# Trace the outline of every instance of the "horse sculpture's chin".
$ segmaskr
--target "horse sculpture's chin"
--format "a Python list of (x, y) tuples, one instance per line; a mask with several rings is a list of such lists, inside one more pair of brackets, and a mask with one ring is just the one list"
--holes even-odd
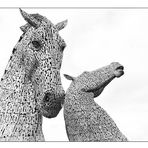
[(123, 69), (125, 68), (122, 66), (118, 67), (114, 72), (114, 74), (117, 78), (121, 77), (124, 73)]

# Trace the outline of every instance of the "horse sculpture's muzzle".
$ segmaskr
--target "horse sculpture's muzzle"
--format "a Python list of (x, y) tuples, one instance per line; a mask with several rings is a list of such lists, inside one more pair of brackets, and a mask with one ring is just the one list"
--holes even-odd
[(59, 93), (59, 94), (52, 92), (46, 92), (44, 96), (42, 101), (41, 102), (41, 111), (44, 117), (51, 118), (52, 118), (56, 117), (61, 109), (63, 104), (64, 104), (65, 94), (65, 93), (66, 92), (62, 91), (64, 93)]
[(43, 100), (45, 102), (60, 102), (64, 101), (65, 95), (65, 93), (64, 92), (59, 94), (47, 92), (48, 93), (45, 93)]
[(122, 66), (120, 66), (116, 68), (114, 72), (114, 73), (117, 78), (121, 77), (124, 73), (123, 69), (124, 71), (124, 67)]
[(45, 92), (45, 95), (43, 99), (44, 102), (48, 102), (51, 98), (52, 101), (55, 97), (55, 95), (56, 94), (52, 93), (47, 92), (46, 94)]

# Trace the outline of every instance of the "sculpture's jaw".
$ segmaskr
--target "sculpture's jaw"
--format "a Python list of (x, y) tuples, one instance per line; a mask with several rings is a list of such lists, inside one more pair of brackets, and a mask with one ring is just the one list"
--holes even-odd
[(94, 89), (87, 91), (88, 92), (92, 92), (94, 94), (94, 98), (99, 96), (107, 85), (115, 78), (114, 76), (112, 77), (100, 85)]

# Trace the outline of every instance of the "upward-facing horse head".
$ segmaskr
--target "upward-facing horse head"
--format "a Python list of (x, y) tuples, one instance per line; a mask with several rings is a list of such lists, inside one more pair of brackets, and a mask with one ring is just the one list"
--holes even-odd
[(61, 82), (60, 74), (61, 62), (62, 64), (63, 51), (66, 45), (64, 41), (60, 36), (58, 32), (66, 26), (67, 21), (60, 22), (56, 25), (52, 24), (47, 18), (42, 16), (38, 14), (29, 14), (24, 11), (20, 9), (20, 11), (23, 17), (28, 23), (21, 27), (23, 34), (14, 48), (12, 55), (9, 61), (9, 63), (1, 80), (0, 87), (0, 127), (0, 140), (7, 141), (36, 141), (45, 140), (42, 131), (42, 115), (49, 118), (55, 117), (61, 109), (61, 105), (63, 102), (65, 94)]
[(109, 141), (113, 142), (118, 141), (128, 141), (124, 134), (121, 132), (113, 120), (103, 108), (94, 101), (94, 98), (98, 97), (103, 91), (106, 86), (113, 80), (120, 77), (124, 74), (124, 67), (120, 64), (118, 62), (114, 62), (109, 65), (103, 67), (92, 71), (86, 71), (81, 74), (77, 77), (73, 77), (69, 75), (64, 75), (68, 80), (72, 80), (72, 82), (70, 86), (66, 92), (64, 104), (64, 116), (67, 134), (70, 141), (86, 141), (88, 142), (93, 141), (98, 141), (102, 142)]

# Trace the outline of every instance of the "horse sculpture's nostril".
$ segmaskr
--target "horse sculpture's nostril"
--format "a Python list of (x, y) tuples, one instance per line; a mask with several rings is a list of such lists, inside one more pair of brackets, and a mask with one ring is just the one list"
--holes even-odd
[(49, 101), (50, 93), (46, 93), (44, 97), (44, 101)]
[(124, 67), (122, 66), (120, 66), (115, 69), (117, 70), (124, 70)]
[(53, 99), (54, 98), (54, 94), (48, 92), (47, 94), (46, 92), (43, 100), (46, 102), (50, 100), (48, 99)]

